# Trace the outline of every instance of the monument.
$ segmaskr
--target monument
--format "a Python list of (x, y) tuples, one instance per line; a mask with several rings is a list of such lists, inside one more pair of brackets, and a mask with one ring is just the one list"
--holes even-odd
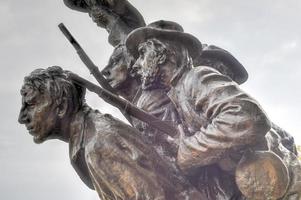
[[(142, 16), (127, 0), (64, 0), (65, 4), (72, 9), (88, 13), (97, 24), (108, 31), (110, 44), (115, 48), (107, 66), (100, 72), (65, 27), (59, 26), (98, 81), (101, 87), (57, 66), (35, 70), (25, 77), (21, 91), (22, 99), (22, 106), (19, 116), (19, 122), (25, 125), (37, 144), (49, 139), (59, 139), (68, 143), (71, 163), (81, 179), (90, 189), (95, 189), (102, 200), (112, 199), (125, 200), (178, 200), (182, 199), (193, 200), (297, 200), (301, 198), (301, 166), (297, 158), (296, 148), (291, 136), (270, 121), (260, 104), (238, 86), (248, 79), (247, 72), (239, 61), (229, 52), (216, 46), (203, 44), (199, 39), (184, 31), (183, 27), (175, 22), (160, 20), (146, 25)], [(106, 101), (119, 108), (127, 118), (131, 126), (111, 116), (90, 108), (85, 101), (85, 89), (95, 92)]]

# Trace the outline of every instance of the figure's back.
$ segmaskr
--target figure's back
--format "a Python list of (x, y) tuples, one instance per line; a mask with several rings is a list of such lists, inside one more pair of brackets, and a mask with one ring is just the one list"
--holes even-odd
[(97, 111), (91, 111), (86, 118), (84, 127), (87, 127), (83, 132), (83, 140), (85, 155), (85, 161), (88, 167), (89, 175), (91, 178), (94, 186), (101, 198), (105, 199), (109, 199), (117, 197), (117, 199), (139, 199), (143, 200), (147, 199), (151, 200), (156, 199), (164, 200), (173, 199), (178, 200), (188, 197), (191, 199), (200, 199), (200, 193), (186, 181), (184, 177), (175, 170), (169, 163), (165, 162), (145, 140), (138, 130), (113, 117), (108, 114), (102, 114)]

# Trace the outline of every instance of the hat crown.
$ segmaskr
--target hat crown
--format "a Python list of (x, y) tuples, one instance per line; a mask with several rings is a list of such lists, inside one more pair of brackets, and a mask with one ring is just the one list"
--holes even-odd
[(183, 27), (179, 24), (175, 22), (172, 21), (161, 20), (153, 22), (148, 25), (147, 26), (147, 27), (152, 28), (165, 30), (172, 31), (184, 32), (184, 31)]
[[(198, 60), (199, 61), (203, 59), (208, 59), (212, 61), (218, 61), (222, 62), (225, 66), (226, 68), (230, 70), (232, 75), (230, 75), (231, 79), (240, 84), (244, 83), (248, 78), (248, 73), (244, 67), (231, 53), (226, 50), (216, 46), (203, 44), (203, 50), (201, 55)], [(203, 65), (205, 63), (199, 62), (198, 62), (199, 65)]]

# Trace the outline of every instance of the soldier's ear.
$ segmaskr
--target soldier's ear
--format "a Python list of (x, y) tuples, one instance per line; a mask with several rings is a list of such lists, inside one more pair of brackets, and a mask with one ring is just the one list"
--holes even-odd
[(58, 107), (58, 117), (63, 118), (67, 112), (68, 108), (68, 102), (66, 97), (63, 97), (61, 103)]

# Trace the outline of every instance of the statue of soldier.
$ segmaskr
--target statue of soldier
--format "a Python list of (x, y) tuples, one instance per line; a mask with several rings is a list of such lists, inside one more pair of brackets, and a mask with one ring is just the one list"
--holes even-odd
[[(125, 61), (123, 56), (115, 56), (114, 53), (111, 57), (120, 59), (114, 62), (110, 59), (108, 66), (103, 70), (104, 74), (112, 84), (112, 86), (115, 86), (122, 96), (137, 104), (137, 106), (147, 111), (160, 119), (174, 123), (177, 123), (177, 113), (170, 101), (164, 89), (144, 90), (137, 95), (135, 99), (133, 98), (137, 87), (137, 81), (130, 76), (128, 71), (125, 70), (125, 65), (129, 65), (129, 70), (138, 71), (139, 66), (130, 67), (133, 65)], [(203, 45), (203, 49), (199, 57), (195, 58), (195, 62), (201, 65), (209, 66), (217, 70), (221, 73), (227, 76), (236, 82), (240, 84), (246, 81), (247, 77), (247, 73), (241, 64), (228, 52), (215, 46), (211, 46)], [(298, 175), (300, 170), (297, 157), (296, 148), (293, 139), (289, 134), (278, 127), (274, 124), (272, 124), (272, 128), (266, 135), (267, 144), (269, 150), (274, 152), (285, 160), (291, 175), (295, 179), (291, 181), (292, 186), (297, 184), (300, 179)], [(137, 120), (134, 120), (133, 125), (140, 130), (142, 130), (147, 139), (157, 150), (159, 154), (172, 163), (174, 163), (175, 152), (175, 147), (169, 142), (167, 137), (153, 129), (147, 125)], [(160, 20), (149, 25), (147, 27), (170, 29), (181, 31), (184, 31), (177, 23)], [(213, 180), (216, 173), (216, 169), (212, 167), (208, 167), (206, 175)], [(196, 176), (187, 178), (195, 185), (199, 184)], [(291, 187), (291, 191), (286, 194), (297, 195), (295, 192), (299, 190), (299, 186), (295, 188)], [(230, 184), (225, 190), (229, 191), (229, 193), (237, 193)], [(127, 51), (125, 50), (116, 52), (122, 53)], [(214, 195), (214, 187), (211, 191)], [(222, 177), (226, 180), (227, 180), (227, 177)], [(126, 91), (127, 93), (122, 92), (120, 91)], [(227, 185), (227, 182), (223, 185)], [(293, 167), (295, 165), (298, 167)]]
[[(160, 89), (144, 91), (141, 93), (137, 89), (139, 86), (139, 80), (132, 78), (129, 74), (125, 67), (126, 65), (131, 66), (133, 61), (130, 55), (128, 55), (123, 44), (119, 44), (115, 49), (110, 59), (109, 64), (103, 72), (111, 83), (113, 87), (117, 88), (119, 94), (132, 101), (144, 109), (164, 120), (171, 120), (175, 122), (176, 118), (172, 111), (174, 109), (169, 105), (170, 109), (166, 109), (167, 99), (164, 90)], [(246, 81), (247, 77), (247, 73), (241, 64), (229, 53), (222, 49), (212, 46), (203, 45), (204, 48), (201, 55), (195, 58), (194, 62), (198, 64), (213, 67), (223, 74), (226, 75), (236, 82), (240, 84)], [(290, 164), (292, 160), (296, 161), (296, 157), (295, 145), (292, 139), (292, 137), (285, 132), (281, 131), (276, 125), (272, 124), (273, 128), (266, 136), (269, 146), (275, 146), (275, 144), (284, 145), (284, 150), (278, 150), (278, 155), (282, 157), (287, 156), (289, 157), (288, 161)], [(154, 140), (150, 142), (159, 148), (159, 152), (164, 151), (163, 155), (170, 154), (169, 148), (163, 150), (159, 147), (167, 147), (170, 145), (161, 142), (165, 142), (166, 137), (161, 138), (162, 134), (153, 134), (157, 132), (149, 127), (141, 127), (142, 122), (138, 122), (133, 124), (138, 128), (144, 131), (150, 140)], [(92, 4), (83, 4), (81, 3), (72, 8), (84, 8), (87, 13), (87, 5), (90, 5), (90, 9)], [(161, 28), (163, 27), (165, 21), (162, 21)], [(98, 12), (107, 13), (98, 9)], [(292, 151), (295, 155), (289, 156)], [(155, 26), (159, 24), (157, 21)], [(158, 141), (157, 136), (160, 136)], [(169, 115), (173, 116), (171, 119)], [(291, 151), (286, 152), (287, 149)]]
[(19, 116), (19, 122), (25, 125), (29, 132), (33, 136), (36, 143), (41, 143), (49, 139), (59, 139), (69, 143), (70, 160), (72, 165), (85, 184), (92, 189), (97, 190), (99, 197), (103, 200), (177, 200), (188, 199), (195, 200), (204, 199), (198, 191), (180, 174), (167, 162), (160, 157), (152, 147), (145, 142), (139, 131), (120, 121), (107, 114), (103, 114), (96, 110), (91, 109), (85, 102), (84, 98), (85, 94), (85, 89), (68, 78), (68, 73), (59, 67), (55, 66), (44, 69), (37, 69), (24, 79), (24, 84), (21, 89), (22, 101), (22, 106)]
[[(294, 157), (288, 162), (271, 151), (260, 154), (269, 156), (246, 156), (249, 152), (264, 151), (270, 150), (265, 136), (271, 125), (264, 112), (256, 101), (240, 89), (237, 84), (228, 77), (210, 67), (204, 66), (193, 67), (192, 61), (199, 57), (202, 50), (200, 42), (192, 35), (179, 31), (159, 29), (150, 27), (137, 28), (126, 39), (126, 47), (137, 60), (135, 65), (141, 69), (142, 83), (142, 89), (148, 91), (164, 89), (177, 110), (182, 126), (182, 133), (179, 138), (176, 164), (189, 176), (198, 177), (199, 190), (206, 193), (207, 199), (296, 199), (300, 194), (300, 175), (294, 172), (294, 181), (289, 183), (291, 171), (300, 172), (300, 165)], [(254, 178), (249, 180), (245, 177), (239, 177), (246, 174), (242, 169), (248, 169), (244, 171), (258, 176), (250, 169), (259, 163), (266, 165), (271, 164), (269, 169), (265, 169), (268, 174), (261, 178), (266, 182), (259, 182), (259, 186), (250, 185)], [(295, 156), (292, 152), (288, 152), (286, 157)], [(271, 171), (275, 174), (272, 178), (268, 175)], [(270, 186), (265, 185), (269, 180)], [(245, 188), (246, 184), (251, 188)]]
[[(144, 19), (137, 9), (126, 0), (118, 1), (77, 0), (64, 0), (65, 5), (74, 10), (82, 12), (88, 13), (99, 26), (104, 28), (109, 32), (109, 41), (115, 48), (111, 56), (108, 64), (102, 72), (106, 76), (108, 81), (117, 92), (126, 99), (137, 104), (141, 92), (138, 88), (140, 87), (140, 80), (132, 77), (136, 74), (129, 71), (134, 71), (132, 67), (134, 60), (131, 55), (127, 52), (126, 48), (123, 43), (129, 32), (137, 28), (145, 25)], [(212, 67), (230, 78), (237, 83), (241, 84), (247, 80), (248, 74), (241, 63), (227, 51), (216, 46), (203, 44), (203, 50), (200, 56), (194, 60), (195, 66), (204, 65)], [(297, 155), (296, 147), (292, 136), (282, 129), (273, 123), (272, 122), (272, 127), (281, 137), (281, 143), (288, 149), (296, 155)], [(184, 30), (179, 24), (172, 22), (162, 20), (149, 24), (148, 26), (152, 27), (172, 29), (182, 31)], [(139, 106), (151, 112), (152, 112), (151, 108), (143, 103), (139, 102)], [(160, 92), (157, 92), (156, 99), (160, 97)], [(149, 103), (145, 103), (149, 105), (152, 104), (151, 98)], [(114, 40), (110, 38), (115, 38)]]

